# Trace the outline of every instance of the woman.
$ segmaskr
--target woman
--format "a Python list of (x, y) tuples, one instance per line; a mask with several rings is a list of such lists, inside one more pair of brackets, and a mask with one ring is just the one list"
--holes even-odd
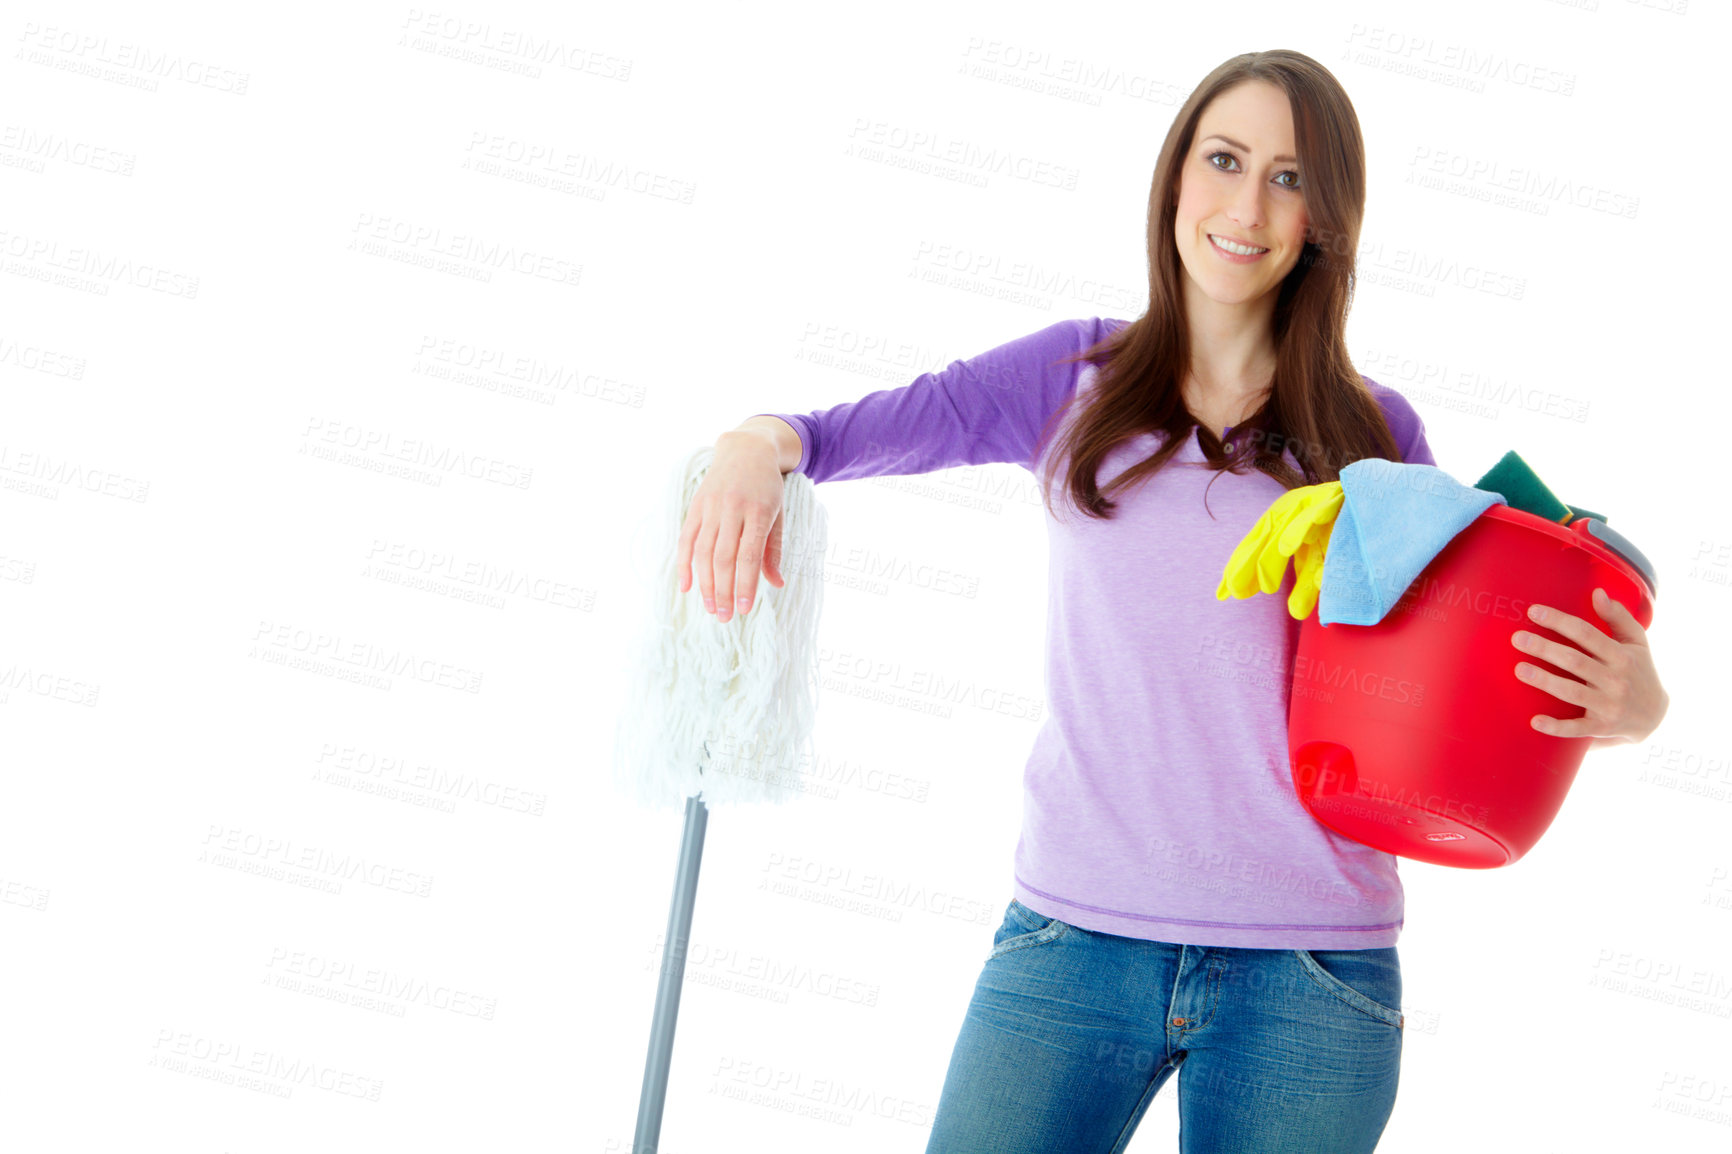
[[(1434, 465), (1419, 417), (1401, 395), (1354, 372), (1343, 335), (1364, 202), (1364, 158), (1356, 115), (1334, 76), (1312, 59), (1287, 50), (1238, 55), (1209, 74), (1177, 114), (1156, 164), (1148, 214), (1149, 310), (1139, 320), (1066, 320), (895, 389), (812, 414), (758, 414), (722, 437), (680, 534), (681, 593), (691, 589), (693, 561), (705, 607), (724, 622), (750, 609), (759, 569), (779, 588), (782, 475), (797, 468), (815, 482), (1010, 461), (1039, 472), (1051, 514), (1047, 680), (1052, 710), (1025, 767), (1025, 805), (1011, 900), (968, 1007), (939, 1101), (929, 1151), (1122, 1151), (1157, 1089), (1180, 1067), (1181, 1149), (1219, 1151), (1371, 1151), (1396, 1100), (1402, 1037), (1398, 858), (1338, 836), (1306, 813), (1291, 788), (1285, 723), (1298, 625), (1280, 595), (1221, 602), (1214, 594), (1232, 548), (1284, 489), (1336, 479), (1344, 466), (1367, 456)], [(1543, 732), (1613, 743), (1646, 738), (1666, 709), (1641, 628), (1620, 604), (1595, 599), (1613, 634), (1557, 611), (1535, 619), (1581, 648), (1514, 635), (1511, 647), (1580, 680), (1519, 663), (1514, 674), (1587, 711), (1579, 720), (1534, 719)]]

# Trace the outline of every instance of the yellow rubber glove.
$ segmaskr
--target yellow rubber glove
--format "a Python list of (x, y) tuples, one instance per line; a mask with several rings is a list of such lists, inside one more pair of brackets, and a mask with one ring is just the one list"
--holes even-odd
[(1316, 605), (1320, 592), (1327, 546), (1336, 516), (1345, 501), (1339, 481), (1316, 487), (1325, 490), (1318, 500), (1308, 503), (1302, 513), (1289, 522), (1277, 544), (1283, 552), (1292, 546), (1296, 579), (1289, 596), (1289, 613), (1296, 619), (1307, 618)]
[(1324, 557), (1330, 532), (1344, 498), (1339, 481), (1288, 490), (1275, 501), (1233, 551), (1217, 590), (1217, 599), (1246, 598), (1258, 592), (1278, 592), (1290, 557), (1295, 560), (1296, 581), (1287, 601), (1290, 614), (1297, 619), (1310, 615), (1320, 591)]
[(1324, 567), (1324, 559), (1327, 542), (1319, 544), (1306, 541), (1301, 544), (1294, 555), (1296, 578), (1288, 600), (1289, 611), (1292, 617), (1301, 620), (1310, 615), (1318, 600)]
[(1344, 502), (1344, 494), (1339, 482), (1331, 482), (1295, 491), (1308, 493), (1299, 509), (1288, 519), (1276, 542), (1280, 554), (1294, 556), (1302, 543), (1327, 544), (1335, 518)]
[(1285, 492), (1265, 511), (1253, 527), (1238, 544), (1228, 561), (1217, 590), (1217, 598), (1224, 601), (1229, 596), (1239, 599), (1247, 598), (1258, 592), (1273, 592), (1278, 589), (1284, 570), (1284, 564), (1272, 574), (1273, 582), (1266, 581), (1263, 563), (1267, 545), (1276, 540), (1287, 519), (1297, 508), (1303, 497), (1303, 489), (1292, 489)]

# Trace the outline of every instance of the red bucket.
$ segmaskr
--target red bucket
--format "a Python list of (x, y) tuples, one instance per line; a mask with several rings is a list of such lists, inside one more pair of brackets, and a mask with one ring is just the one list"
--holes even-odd
[[(1511, 864), (1528, 852), (1553, 823), (1592, 739), (1543, 734), (1529, 723), (1536, 713), (1568, 721), (1586, 711), (1517, 678), (1513, 667), (1522, 660), (1564, 677), (1572, 674), (1514, 646), (1511, 635), (1521, 629), (1574, 648), (1573, 642), (1527, 618), (1531, 603), (1554, 607), (1604, 628), (1590, 600), (1596, 586), (1627, 607), (1645, 629), (1653, 617), (1653, 589), (1641, 570), (1653, 570), (1622, 538), (1584, 517), (1564, 526), (1506, 505), (1492, 505), (1448, 542), (1377, 625), (1321, 624), (1316, 611), (1300, 622), (1289, 714), (1291, 768), (1298, 797), (1315, 819), (1349, 839), (1398, 855), (1440, 865), (1485, 869)], [(1620, 542), (1633, 557), (1628, 560), (1600, 537)]]

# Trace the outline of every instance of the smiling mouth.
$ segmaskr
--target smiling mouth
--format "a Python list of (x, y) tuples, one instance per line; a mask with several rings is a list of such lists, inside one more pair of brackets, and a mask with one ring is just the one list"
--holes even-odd
[(1231, 241), (1225, 241), (1214, 234), (1207, 234), (1213, 244), (1227, 254), (1238, 256), (1255, 256), (1267, 252), (1267, 248), (1259, 248), (1255, 246), (1241, 245)]

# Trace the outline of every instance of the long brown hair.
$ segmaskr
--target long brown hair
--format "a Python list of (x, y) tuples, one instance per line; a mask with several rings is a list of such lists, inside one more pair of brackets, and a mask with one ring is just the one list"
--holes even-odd
[[(1205, 77), (1175, 116), (1155, 165), (1147, 221), (1149, 305), (1145, 314), (1066, 362), (1087, 361), (1099, 368), (1094, 392), (1054, 451), (1041, 479), (1049, 510), (1057, 462), (1068, 460), (1066, 488), (1073, 504), (1089, 515), (1109, 520), (1116, 505), (1109, 495), (1138, 483), (1165, 465), (1196, 429), (1209, 467), (1239, 474), (1252, 467), (1277, 479), (1286, 489), (1338, 479), (1341, 468), (1364, 457), (1401, 458), (1375, 396), (1352, 365), (1344, 334), (1365, 201), (1365, 159), (1358, 119), (1344, 90), (1324, 65), (1296, 51), (1269, 50), (1233, 56)], [(1235, 428), (1247, 431), (1228, 458), (1215, 431), (1198, 423), (1185, 404), (1181, 387), (1192, 354), (1181, 286), (1184, 273), (1174, 237), (1180, 172), (1204, 109), (1223, 91), (1248, 80), (1263, 80), (1282, 88), (1289, 98), (1308, 220), (1307, 239), (1297, 263), (1280, 285), (1272, 320), (1278, 359), (1272, 387), (1260, 408)], [(1161, 449), (1099, 490), (1096, 476), (1104, 457), (1122, 442), (1154, 431), (1166, 434)], [(1079, 398), (1073, 397), (1049, 420), (1042, 444)], [(1303, 468), (1301, 476), (1281, 456), (1288, 448)]]

